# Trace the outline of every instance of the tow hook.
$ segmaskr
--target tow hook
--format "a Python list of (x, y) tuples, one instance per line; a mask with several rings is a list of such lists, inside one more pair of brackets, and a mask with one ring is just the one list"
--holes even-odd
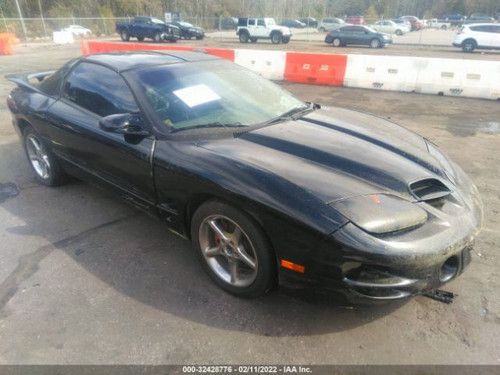
[(438, 289), (429, 292), (423, 295), (434, 300), (448, 304), (450, 304), (453, 302), (453, 298), (457, 295), (454, 293)]

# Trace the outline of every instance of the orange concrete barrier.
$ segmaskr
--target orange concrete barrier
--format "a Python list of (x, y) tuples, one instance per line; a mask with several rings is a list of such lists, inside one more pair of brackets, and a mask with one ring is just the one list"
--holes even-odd
[(86, 55), (94, 53), (116, 52), (121, 51), (157, 50), (188, 51), (203, 51), (209, 54), (213, 55), (233, 61), (234, 61), (234, 50), (230, 50), (215, 48), (203, 48), (169, 44), (156, 44), (134, 43), (96, 42), (98, 41), (86, 41), (82, 40), (81, 45), (82, 55)]
[(14, 53), (11, 43), (11, 39), (9, 37), (1, 36), (0, 37), (0, 55), (13, 55)]
[(313, 84), (339, 86), (343, 86), (347, 62), (347, 55), (341, 55), (316, 54), (300, 53), (296, 53), (288, 52), (286, 56), (286, 62), (284, 76), (285, 81)]

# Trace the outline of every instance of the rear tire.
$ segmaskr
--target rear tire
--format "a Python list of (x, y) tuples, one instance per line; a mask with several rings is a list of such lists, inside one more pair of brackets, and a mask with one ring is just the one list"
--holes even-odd
[(397, 29), (395, 33), (396, 35), (401, 36), (403, 35), (403, 32), (399, 29)]
[(239, 39), (241, 43), (248, 43), (249, 39), (249, 35), (248, 32), (241, 32), (239, 35)]
[(35, 175), (36, 180), (44, 185), (52, 187), (62, 185), (67, 181), (68, 177), (61, 167), (59, 162), (52, 152), (44, 144), (41, 137), (32, 126), (27, 126), (24, 131), (23, 136), (25, 152), (31, 168)]
[(274, 44), (279, 44), (281, 41), (281, 34), (280, 34), (276, 32), (272, 34), (271, 35), (271, 42)]
[(120, 36), (123, 42), (124, 41), (129, 41), (130, 37), (130, 35), (127, 30), (122, 30), (120, 34)]
[(250, 38), (250, 42), (252, 43), (256, 43), (257, 42), (257, 38)]
[(193, 216), (191, 223), (191, 236), (195, 250), (204, 269), (218, 286), (231, 294), (241, 297), (257, 297), (269, 291), (276, 282), (276, 261), (271, 245), (262, 229), (254, 219), (246, 213), (224, 202), (217, 200), (210, 200), (199, 207)]
[(462, 48), (463, 52), (470, 53), (472, 53), (477, 46), (477, 44), (474, 40), (470, 39), (466, 39), (462, 44)]

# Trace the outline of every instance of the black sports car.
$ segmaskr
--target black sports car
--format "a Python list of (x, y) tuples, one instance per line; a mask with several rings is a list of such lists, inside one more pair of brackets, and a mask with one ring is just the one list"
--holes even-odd
[(7, 98), (14, 126), (23, 141), (29, 162), (38, 181), (49, 186), (60, 185), (70, 174), (104, 187), (141, 209), (161, 218), (171, 230), (191, 240), (206, 271), (221, 288), (238, 296), (257, 296), (267, 291), (278, 282), (289, 285), (310, 285), (345, 294), (353, 301), (393, 300), (432, 291), (461, 273), (470, 260), (470, 250), (481, 223), (482, 210), (478, 192), (468, 177), (431, 142), (391, 122), (341, 108), (321, 108), (316, 104), (302, 102), (276, 85), (233, 63), (205, 54), (188, 52), (162, 53), (93, 54), (73, 60), (56, 71), (6, 76), (18, 85)]
[(179, 27), (181, 34), (181, 38), (188, 39), (196, 38), (197, 40), (201, 40), (204, 38), (205, 34), (204, 29), (195, 26), (187, 22), (181, 21), (169, 23), (178, 27)]

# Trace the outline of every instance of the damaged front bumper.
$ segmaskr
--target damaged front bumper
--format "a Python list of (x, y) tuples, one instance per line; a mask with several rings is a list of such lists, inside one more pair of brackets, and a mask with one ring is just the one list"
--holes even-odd
[(330, 235), (311, 252), (305, 273), (301, 275), (291, 272), (280, 272), (280, 283), (297, 288), (301, 283), (341, 294), (353, 303), (372, 303), (404, 299), (416, 295), (430, 294), (434, 291), (461, 274), (471, 261), (471, 250), (482, 223), (482, 205), (478, 191), (463, 172), (459, 171), (460, 188), (439, 201), (415, 203), (428, 213), (428, 220), (420, 227), (383, 234), (369, 233), (350, 222)]

